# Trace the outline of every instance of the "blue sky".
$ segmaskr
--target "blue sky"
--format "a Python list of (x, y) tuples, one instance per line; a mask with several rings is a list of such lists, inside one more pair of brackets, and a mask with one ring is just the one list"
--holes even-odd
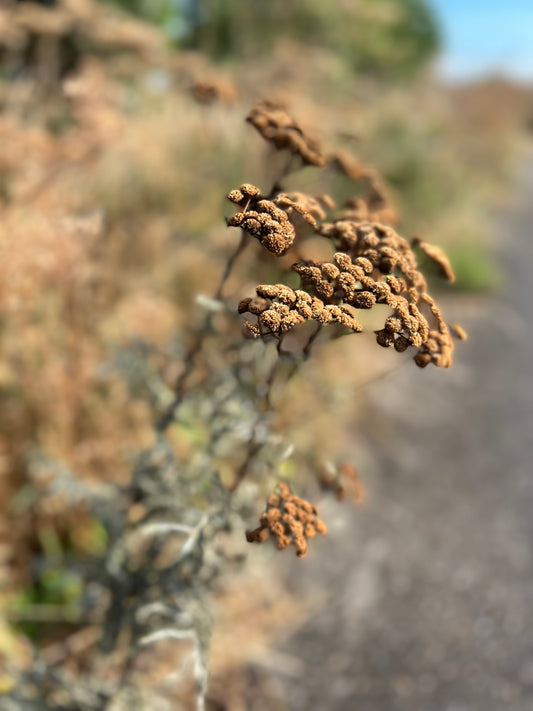
[(429, 0), (441, 21), (444, 41), (444, 51), (438, 66), (444, 76), (451, 79), (465, 79), (497, 72), (504, 72), (518, 78), (533, 81), (533, 0)]

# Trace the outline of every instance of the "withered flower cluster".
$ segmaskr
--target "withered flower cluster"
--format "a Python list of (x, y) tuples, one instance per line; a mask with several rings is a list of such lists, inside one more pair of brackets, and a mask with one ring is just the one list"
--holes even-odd
[(192, 96), (198, 103), (205, 104), (212, 104), (218, 102), (222, 104), (231, 105), (235, 102), (237, 95), (235, 87), (232, 83), (225, 79), (213, 76), (207, 78), (199, 79), (190, 86), (190, 92)]
[(247, 119), (260, 133), (263, 137), (278, 149), (287, 149), (291, 154), (299, 156), (304, 164), (322, 167), (326, 161), (326, 157), (317, 141), (305, 135), (298, 123), (287, 113), (283, 104), (266, 100), (257, 103), (250, 112)]
[(278, 338), (298, 325), (309, 320), (314, 320), (323, 325), (331, 323), (337, 323), (355, 332), (362, 332), (362, 326), (357, 320), (353, 308), (348, 304), (326, 304), (319, 298), (303, 290), (294, 290), (283, 284), (275, 285), (259, 285), (256, 289), (259, 299), (245, 299), (240, 302), (238, 307), (239, 313), (251, 313), (257, 315), (257, 320), (255, 324), (248, 320), (244, 320), (245, 335), (255, 338), (260, 336), (273, 335)]
[[(399, 352), (404, 352), (410, 345), (418, 349), (414, 361), (422, 368), (431, 362), (440, 367), (450, 367), (453, 345), (449, 330), (435, 301), (428, 293), (426, 280), (418, 268), (416, 257), (409, 242), (398, 235), (392, 227), (376, 223), (339, 220), (322, 226), (321, 233), (333, 242), (340, 251), (335, 254), (334, 264), (295, 264), (294, 269), (299, 272), (304, 284), (309, 285), (331, 303), (348, 303), (357, 308), (371, 308), (376, 304), (384, 304), (390, 307), (392, 313), (385, 321), (384, 328), (376, 332), (378, 344), (384, 347), (393, 346)], [(433, 259), (439, 254), (441, 269), (451, 281), (454, 277), (449, 264), (440, 251), (434, 250)]]
[(289, 486), (283, 482), (277, 485), (277, 492), (268, 497), (266, 511), (260, 516), (260, 526), (254, 530), (246, 532), (247, 541), (261, 543), (267, 540), (271, 535), (275, 538), (278, 549), (283, 550), (292, 544), (296, 547), (297, 557), (304, 557), (308, 550), (308, 540), (318, 534), (327, 534), (327, 526), (318, 518), (316, 506), (292, 493)]
[(289, 219), (287, 212), (280, 208), (272, 201), (262, 197), (258, 188), (245, 183), (241, 188), (230, 192), (227, 198), (243, 209), (227, 220), (228, 226), (240, 227), (246, 232), (256, 238), (269, 251), (275, 254), (284, 254), (293, 243), (295, 236), (295, 229)]
[[(363, 180), (370, 184), (370, 192), (364, 197), (352, 198), (335, 218), (328, 222), (327, 215), (336, 205), (330, 196), (313, 197), (301, 192), (283, 193), (279, 188), (265, 199), (254, 185), (244, 185), (227, 196), (241, 210), (228, 219), (228, 225), (239, 227), (259, 240), (266, 249), (280, 256), (306, 238), (306, 232), (295, 228), (299, 219), (308, 224), (307, 233), (321, 236), (330, 242), (335, 250), (332, 261), (295, 260), (290, 268), (300, 276), (301, 288), (295, 290), (285, 284), (257, 285), (255, 297), (244, 299), (239, 303), (238, 312), (256, 317), (244, 321), (244, 335), (254, 338), (274, 337), (278, 339), (304, 322), (313, 320), (321, 325), (334, 324), (355, 333), (363, 331), (356, 312), (381, 304), (389, 307), (390, 313), (381, 329), (375, 332), (378, 345), (402, 352), (411, 347), (418, 349), (413, 359), (420, 368), (432, 363), (443, 368), (451, 366), (453, 346), (451, 334), (418, 266), (414, 247), (435, 263), (441, 276), (452, 282), (454, 275), (449, 262), (441, 250), (418, 238), (409, 241), (400, 236), (391, 225), (397, 217), (390, 203), (388, 188), (376, 169), (345, 153), (338, 152), (329, 158), (328, 167), (338, 170), (354, 181)], [(248, 118), (264, 137), (279, 148), (287, 148), (295, 134), (298, 145), (310, 145), (298, 126), (280, 106), (260, 101)], [(464, 332), (453, 328), (453, 336), (464, 337)], [(322, 149), (312, 143), (317, 155), (324, 155)], [(325, 162), (321, 160), (312, 164), (322, 166)]]
[(290, 193), (281, 193), (274, 198), (275, 204), (286, 212), (290, 220), (295, 218), (296, 214), (300, 215), (312, 228), (318, 229), (318, 221), (326, 219), (326, 211), (335, 207), (335, 204), (331, 197), (325, 194), (315, 197), (299, 192), (292, 192)]

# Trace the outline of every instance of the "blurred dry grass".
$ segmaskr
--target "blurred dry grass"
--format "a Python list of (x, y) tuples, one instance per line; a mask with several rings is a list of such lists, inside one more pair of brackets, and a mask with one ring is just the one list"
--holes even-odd
[[(145, 395), (117, 363), (117, 354), (141, 343), (150, 368), (170, 383), (196, 318), (195, 293), (212, 294), (223, 256), (236, 237), (223, 226), (223, 195), (246, 179), (266, 189), (278, 167), (242, 120), (254, 100), (266, 97), (289, 101), (294, 114), (332, 143), (376, 164), (389, 181), (405, 219), (402, 230), (450, 248), (458, 264), (477, 265), (488, 239), (483, 214), (486, 205), (506, 199), (505, 174), (522, 139), (519, 132), (531, 119), (531, 93), (496, 83), (473, 89), (444, 90), (425, 75), (407, 90), (358, 78), (328, 49), (303, 51), (300, 45), (286, 41), (275, 47), (268, 62), (251, 59), (222, 70), (198, 53), (167, 51), (162, 38), (157, 56), (84, 56), (77, 72), (50, 91), (31, 78), (14, 83), (0, 82), (0, 272), (1, 360), (0, 367), (0, 492), (5, 505), (0, 522), (3, 581), (18, 589), (29, 583), (29, 561), (43, 548), (42, 533), (51, 528), (74, 549), (84, 550), (77, 533), (88, 521), (84, 510), (65, 512), (61, 501), (39, 496), (39, 481), (32, 474), (32, 454), (57, 461), (85, 478), (123, 483), (129, 479), (132, 457), (152, 439), (152, 407)], [(347, 379), (353, 387), (382, 368), (382, 356), (367, 356), (363, 345), (345, 342), (333, 355), (324, 347), (318, 363), (324, 392), (318, 395), (301, 380), (293, 383), (279, 422), (303, 445), (320, 437), (331, 454), (343, 452), (345, 432), (331, 427), (330, 407), (347, 422), (356, 405)], [(228, 674), (235, 674), (252, 655), (244, 633), (239, 659), (218, 663), (215, 643), (214, 690)], [(243, 265), (232, 278), (228, 292), (250, 293), (259, 278)], [(488, 264), (488, 273), (464, 276), (464, 286), (488, 286), (495, 277)], [(234, 605), (242, 617), (241, 601), (229, 595), (223, 612), (234, 635)], [(0, 635), (0, 654), (13, 657), (13, 637)], [(199, 101), (195, 85), (213, 86), (210, 103)], [(298, 174), (299, 188), (313, 185), (312, 169)], [(254, 619), (257, 626), (270, 632), (271, 622)], [(256, 267), (275, 274), (274, 264)]]

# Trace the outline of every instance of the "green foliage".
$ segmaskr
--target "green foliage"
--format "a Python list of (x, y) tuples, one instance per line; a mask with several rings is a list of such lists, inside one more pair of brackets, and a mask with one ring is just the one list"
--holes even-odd
[(193, 45), (222, 59), (236, 56), (247, 57), (268, 52), (280, 38), (288, 38), (313, 46), (323, 47), (339, 53), (355, 71), (386, 76), (400, 76), (410, 74), (430, 57), (438, 47), (438, 31), (434, 18), (423, 0), (367, 0), (355, 4), (325, 3), (314, 0), (294, 0), (290, 4), (280, 0), (271, 0), (267, 3), (257, 0), (242, 4), (237, 0), (203, 0), (197, 13), (200, 20), (190, 36)]
[(467, 243), (452, 246), (447, 249), (456, 277), (456, 289), (469, 292), (488, 291), (497, 287), (501, 282), (502, 276), (495, 261), (487, 252), (486, 246)]
[(19, 617), (18, 628), (31, 639), (37, 641), (44, 635), (49, 625), (58, 623), (73, 624), (78, 620), (80, 612), (80, 602), (83, 591), (83, 581), (79, 574), (64, 567), (62, 560), (58, 559), (55, 564), (51, 561), (45, 566), (38, 579), (18, 594), (14, 601), (12, 609), (15, 614), (15, 618)]
[(159, 25), (171, 39), (175, 41), (180, 39), (187, 31), (186, 22), (186, 18), (182, 8), (183, 3), (178, 0), (103, 0), (103, 2), (121, 7), (125, 11)]
[(201, 50), (220, 60), (248, 58), (268, 54), (279, 40), (290, 39), (311, 46), (326, 48), (340, 55), (353, 70), (362, 73), (389, 78), (409, 76), (426, 62), (438, 49), (439, 35), (436, 20), (425, 0), (362, 0), (356, 3), (325, 3), (318, 0), (293, 0), (289, 4), (283, 0), (250, 0), (245, 3), (239, 0), (131, 0), (108, 0), (135, 14), (157, 23), (174, 39), (187, 46)]
[[(80, 616), (83, 591), (83, 579), (79, 566), (80, 556), (103, 556), (107, 547), (107, 534), (103, 525), (93, 517), (86, 520), (78, 532), (74, 529), (71, 533), (71, 540), (62, 541), (52, 526), (42, 526), (37, 532), (42, 551), (40, 563), (36, 567), (36, 576), (29, 586), (21, 590), (15, 598), (12, 609), (18, 622), (18, 628), (32, 640), (39, 641), (52, 623), (75, 624)], [(79, 561), (77, 567), (69, 565), (70, 556)], [(82, 533), (82, 541), (76, 541), (77, 534)], [(24, 487), (28, 494), (30, 488)]]

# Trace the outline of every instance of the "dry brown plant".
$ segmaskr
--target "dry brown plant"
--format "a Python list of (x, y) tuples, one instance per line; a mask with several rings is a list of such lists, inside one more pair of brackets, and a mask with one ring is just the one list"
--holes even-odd
[[(300, 277), (303, 289), (295, 290), (283, 284), (259, 285), (256, 289), (257, 297), (240, 301), (238, 312), (256, 315), (256, 321), (244, 321), (245, 334), (252, 337), (274, 336), (279, 338), (307, 320), (314, 320), (323, 325), (336, 323), (354, 332), (363, 331), (355, 310), (370, 309), (379, 304), (387, 305), (392, 313), (385, 321), (383, 329), (376, 331), (377, 343), (384, 347), (393, 346), (399, 353), (411, 346), (418, 348), (415, 361), (421, 368), (431, 362), (440, 367), (450, 367), (453, 348), (450, 332), (419, 268), (412, 246), (417, 244), (426, 256), (437, 264), (441, 274), (453, 282), (454, 276), (449, 262), (441, 250), (419, 240), (406, 241), (390, 226), (376, 222), (341, 218), (318, 225), (315, 217), (325, 213), (316, 211), (307, 222), (338, 249), (331, 262), (302, 261), (293, 263), (292, 268)], [(286, 252), (294, 243), (295, 231), (290, 220), (295, 214), (309, 213), (303, 208), (294, 211), (294, 202), (282, 195), (278, 202), (275, 196), (272, 201), (258, 200), (258, 189), (244, 186), (245, 190), (234, 191), (228, 196), (244, 210), (228, 220), (229, 226), (239, 226), (260, 239), (266, 248), (278, 254)], [(250, 204), (263, 208), (266, 203), (270, 212), (247, 211)], [(274, 201), (285, 206), (286, 214), (274, 205)], [(308, 204), (299, 196), (299, 206)], [(275, 207), (276, 222), (271, 218)]]
[(278, 484), (277, 491), (268, 497), (266, 511), (261, 515), (259, 527), (246, 533), (248, 542), (264, 543), (272, 534), (276, 541), (277, 549), (283, 550), (291, 545), (295, 546), (298, 558), (304, 557), (308, 550), (308, 540), (318, 534), (327, 534), (327, 526), (319, 519), (316, 506), (292, 493), (288, 484), (282, 482)]
[(319, 167), (325, 165), (326, 157), (319, 143), (313, 138), (306, 135), (300, 126), (287, 112), (284, 104), (267, 100), (262, 100), (255, 105), (250, 112), (247, 119), (259, 132), (263, 137), (277, 149), (286, 149), (293, 155), (298, 156), (305, 165), (311, 165)]
[(428, 259), (435, 264), (441, 276), (451, 283), (455, 282), (455, 275), (448, 259), (442, 250), (418, 238), (414, 238), (411, 243), (413, 246), (417, 246)]
[(190, 92), (192, 96), (198, 103), (209, 105), (218, 102), (230, 106), (234, 104), (237, 98), (237, 91), (235, 85), (227, 79), (220, 77), (211, 76), (198, 79), (194, 81), (190, 88)]
[(362, 325), (357, 321), (355, 313), (350, 304), (325, 304), (323, 300), (303, 290), (294, 290), (283, 284), (275, 285), (259, 285), (256, 290), (258, 296), (264, 300), (246, 299), (239, 303), (239, 313), (255, 313), (258, 317), (256, 323), (244, 320), (245, 334), (253, 337), (273, 335), (279, 338), (284, 334), (306, 321), (313, 320), (322, 325), (337, 323), (355, 332), (362, 332)]
[[(160, 260), (173, 249), (171, 235), (181, 216), (181, 205), (175, 208), (175, 223), (162, 224), (160, 187), (176, 171), (171, 149), (139, 140), (157, 125), (141, 113), (126, 120), (127, 102), (123, 88), (91, 61), (63, 87), (71, 124), (56, 134), (31, 126), (18, 131), (6, 116), (0, 119), (0, 135), (6, 139), (0, 169), (6, 180), (0, 237), (6, 253), (0, 297), (0, 313), (7, 324), (3, 333), (6, 358), (1, 377), (5, 395), (5, 427), (0, 438), (3, 496), (22, 479), (43, 492), (55, 478), (42, 463), (27, 465), (27, 441), (80, 476), (127, 484), (130, 480), (129, 452), (167, 439), (178, 461), (166, 483), (190, 474), (192, 504), (182, 505), (179, 491), (161, 494), (154, 486), (154, 473), (168, 471), (159, 463), (132, 483), (126, 529), (175, 530), (187, 538), (177, 575), (161, 576), (172, 592), (183, 584), (193, 587), (197, 573), (202, 587), (219, 573), (210, 557), (203, 570), (203, 550), (212, 553), (215, 531), (228, 529), (250, 487), (253, 496), (286, 476), (282, 466), (288, 457), (300, 479), (282, 484), (268, 500), (258, 528), (246, 535), (250, 542), (273, 538), (278, 548), (295, 547), (298, 557), (306, 556), (310, 537), (327, 532), (314, 504), (306, 500), (300, 486), (303, 471), (316, 474), (316, 454), (326, 446), (318, 438), (311, 452), (299, 452), (289, 427), (276, 420), (275, 383), (287, 384), (319, 340), (363, 331), (361, 311), (383, 305), (391, 311), (376, 334), (378, 343), (401, 351), (414, 347), (418, 366), (451, 364), (451, 335), (465, 337), (459, 325), (448, 329), (418, 266), (413, 246), (434, 261), (445, 277), (451, 273), (443, 254), (423, 242), (408, 242), (389, 226), (396, 220), (388, 189), (376, 169), (345, 157), (329, 163), (323, 150), (281, 106), (263, 101), (254, 108), (248, 120), (276, 150), (288, 150), (292, 158), (269, 192), (246, 183), (228, 195), (237, 211), (226, 223), (241, 230), (240, 243), (228, 260), (217, 288), (212, 289), (219, 248), (228, 235), (201, 237), (204, 221), (186, 246), (180, 245), (179, 260)], [(61, 537), (89, 514), (83, 507), (72, 504), (56, 490), (44, 495), (12, 528), (14, 558), (25, 567), (42, 525), (52, 526)], [(134, 339), (149, 341), (154, 354), (154, 411), (162, 417), (153, 433), (151, 409), (122, 378), (105, 372), (109, 351)], [(342, 172), (370, 190), (337, 208), (332, 196), (308, 194), (282, 182), (303, 165)], [(321, 486), (339, 498), (362, 500), (361, 486), (353, 466), (336, 464), (322, 476)], [(233, 267), (249, 244), (245, 267), (256, 293), (240, 301), (237, 311), (246, 315), (245, 331), (266, 344), (242, 343), (230, 295), (243, 280)], [(90, 184), (105, 193), (109, 155), (127, 178), (107, 201), (103, 220), (94, 212)], [(115, 604), (126, 598), (132, 616), (142, 601), (138, 589), (129, 588), (128, 549), (113, 590)], [(184, 120), (196, 139), (195, 153), (206, 136), (205, 125), (196, 127), (198, 114), (209, 114), (184, 91)], [(186, 178), (180, 199), (192, 212), (209, 213), (209, 195)], [(210, 290), (205, 320), (192, 313), (190, 301), (180, 314), (181, 299), (199, 288)], [(161, 582), (147, 555), (146, 570), (134, 570), (141, 578), (146, 571), (146, 607), (153, 605), (153, 581)], [(166, 351), (178, 326), (193, 332), (188, 350), (187, 332), (177, 352)], [(308, 259), (304, 248), (312, 241), (321, 243), (329, 257)], [(156, 507), (169, 506), (169, 520), (149, 520), (152, 493)], [(119, 641), (110, 679), (123, 661), (125, 645)], [(233, 129), (225, 135), (214, 117), (211, 138), (233, 138)], [(162, 661), (148, 648), (138, 661)], [(147, 271), (163, 275), (154, 290)], [(57, 522), (68, 505), (70, 514), (64, 528)], [(174, 137), (174, 111), (164, 129)], [(149, 182), (145, 208), (135, 209)], [(139, 176), (130, 181), (129, 165), (137, 166)], [(23, 526), (31, 527), (33, 534), (24, 538)], [(107, 620), (113, 622), (115, 608), (109, 608)], [(136, 488), (140, 479), (147, 491)]]
[(258, 188), (248, 184), (243, 184), (240, 189), (231, 191), (228, 195), (228, 199), (243, 209), (231, 217), (227, 221), (228, 226), (239, 227), (249, 234), (258, 239), (262, 245), (271, 252), (279, 255), (287, 251), (294, 241), (295, 233), (294, 227), (290, 221), (286, 211), (280, 208), (272, 201), (262, 197)]
[[(240, 254), (246, 234), (256, 237), (265, 249), (277, 256), (296, 254), (309, 233), (323, 237), (335, 250), (332, 260), (301, 260), (292, 262), (290, 269), (298, 274), (302, 288), (295, 289), (285, 283), (257, 285), (256, 296), (243, 299), (238, 304), (238, 313), (253, 316), (243, 320), (244, 335), (250, 338), (276, 339), (279, 359), (294, 354), (283, 349), (285, 336), (310, 320), (318, 324), (302, 349), (303, 360), (308, 357), (312, 346), (323, 327), (333, 324), (344, 333), (359, 333), (364, 331), (357, 312), (385, 305), (389, 310), (382, 328), (375, 331), (377, 343), (384, 348), (393, 347), (399, 354), (411, 347), (417, 349), (413, 359), (419, 367), (434, 365), (447, 368), (452, 364), (452, 334), (461, 339), (465, 335), (460, 327), (449, 329), (418, 265), (414, 250), (415, 246), (436, 265), (441, 276), (453, 283), (454, 273), (443, 251), (419, 239), (405, 240), (390, 224), (398, 219), (391, 205), (388, 188), (375, 167), (364, 164), (345, 153), (336, 153), (328, 164), (354, 181), (368, 181), (371, 190), (365, 197), (352, 199), (337, 216), (328, 222), (327, 215), (336, 205), (330, 196), (315, 198), (302, 192), (284, 193), (279, 178), (266, 198), (255, 185), (245, 184), (227, 195), (240, 210), (226, 221), (228, 226), (241, 228), (243, 235), (236, 254)], [(281, 550), (294, 541), (300, 556), (307, 552), (304, 529), (295, 523), (296, 508), (289, 487), (281, 484), (277, 493), (270, 497), (259, 528), (246, 533), (249, 542), (262, 542), (273, 534)], [(298, 146), (309, 145), (304, 134), (282, 107), (261, 101), (248, 117), (264, 138), (280, 150), (292, 146), (294, 131), (298, 137)], [(345, 494), (341, 479), (349, 479), (355, 500), (361, 500), (362, 494), (355, 469), (344, 465), (333, 472), (326, 471), (321, 478), (323, 487), (333, 489), (340, 499)], [(248, 455), (233, 488), (239, 486), (257, 450), (252, 438)], [(276, 375), (276, 363), (268, 380), (267, 401)], [(297, 361), (288, 376), (293, 376), (299, 366)], [(313, 162), (316, 167), (324, 167), (324, 161)], [(299, 220), (305, 228), (296, 230)]]
[[(279, 339), (304, 321), (315, 320), (322, 325), (337, 323), (355, 332), (362, 331), (354, 309), (368, 309), (379, 303), (389, 306), (392, 312), (383, 329), (376, 333), (378, 343), (384, 347), (393, 346), (401, 352), (411, 345), (420, 350), (414, 360), (422, 367), (430, 362), (447, 367), (451, 362), (452, 344), (449, 331), (420, 271), (412, 247), (417, 244), (425, 255), (437, 263), (442, 274), (450, 281), (454, 279), (450, 265), (441, 251), (419, 240), (410, 243), (384, 223), (396, 221), (396, 212), (391, 208), (387, 187), (375, 167), (362, 163), (345, 152), (337, 152), (330, 160), (330, 164), (354, 181), (369, 180), (371, 191), (366, 197), (352, 199), (333, 222), (325, 222), (326, 214), (323, 206), (333, 207), (331, 198), (321, 201), (302, 193), (284, 194), (277, 183), (268, 198), (262, 197), (257, 187), (245, 185), (229, 194), (228, 198), (240, 207), (240, 212), (228, 219), (228, 225), (240, 227), (257, 238), (269, 251), (279, 255), (284, 254), (296, 243), (295, 216), (299, 215), (315, 231), (332, 242), (337, 251), (332, 262), (295, 262), (291, 268), (300, 275), (303, 289), (298, 290), (282, 285), (259, 285), (256, 291), (259, 298), (244, 300), (239, 303), (239, 313), (253, 313), (257, 320), (244, 322), (246, 335), (257, 337), (273, 335)], [(277, 128), (297, 125), (283, 108), (268, 102), (258, 102), (248, 118), (264, 137), (279, 149), (286, 148), (286, 141), (278, 139)], [(305, 142), (306, 137), (298, 126), (298, 137)]]

